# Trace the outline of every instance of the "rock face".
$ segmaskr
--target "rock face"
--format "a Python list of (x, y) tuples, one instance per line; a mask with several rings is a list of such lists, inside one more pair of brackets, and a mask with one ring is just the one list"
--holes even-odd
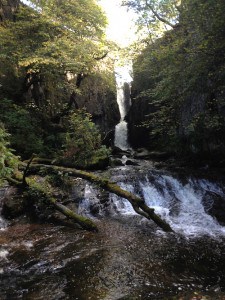
[(148, 130), (142, 126), (141, 126), (143, 122), (147, 120), (147, 115), (155, 111), (155, 108), (151, 105), (149, 104), (149, 100), (143, 98), (141, 99), (136, 99), (132, 96), (132, 101), (129, 113), (128, 114), (126, 119), (128, 123), (128, 135), (129, 141), (132, 147), (136, 148), (141, 147), (150, 147), (151, 143), (150, 139), (149, 138), (149, 130)]
[(86, 108), (87, 112), (91, 114), (94, 122), (98, 125), (101, 131), (106, 137), (106, 143), (112, 146), (114, 139), (114, 131), (115, 125), (120, 121), (120, 115), (118, 105), (116, 99), (116, 92), (106, 86), (103, 86), (103, 83), (99, 81), (92, 77), (88, 77), (90, 78), (85, 78), (84, 82), (82, 82), (81, 90), (81, 94), (77, 97), (76, 101), (78, 108)]
[[(186, 149), (193, 153), (201, 153), (218, 155), (218, 158), (225, 150), (225, 138), (213, 127), (216, 122), (223, 122), (225, 115), (225, 106), (222, 94), (224, 95), (225, 91), (219, 92), (212, 94), (209, 87), (204, 91), (192, 92), (189, 96), (185, 98), (177, 114), (178, 122), (179, 123), (176, 134), (179, 141), (184, 142)], [(127, 117), (129, 134), (129, 141), (134, 148), (143, 147), (150, 148), (151, 150), (155, 141), (150, 138), (151, 126), (148, 130), (141, 125), (148, 120), (148, 124), (150, 121), (149, 115), (155, 112), (156, 109), (149, 98), (141, 97), (135, 98), (141, 91), (134, 91), (134, 95), (132, 97), (132, 104), (129, 113)], [(207, 117), (212, 124), (212, 128), (206, 129), (205, 127), (201, 128), (201, 124), (198, 120), (202, 118), (206, 124)], [(193, 127), (193, 123), (197, 120), (198, 124)], [(211, 107), (213, 100), (216, 104)], [(192, 133), (195, 134), (193, 139)]]
[(15, 16), (15, 13), (19, 5), (20, 1), (18, 0), (1, 0), (0, 3), (0, 22), (2, 22), (6, 20), (7, 19), (14, 20)]
[[(214, 153), (214, 155), (218, 154), (219, 155), (225, 151), (224, 139), (219, 133), (218, 135), (217, 129), (213, 127), (217, 119), (221, 122), (225, 115), (225, 106), (223, 98), (220, 99), (220, 95), (219, 91), (215, 94), (210, 92), (210, 87), (206, 87), (206, 92), (200, 90), (198, 93), (194, 92), (188, 97), (185, 100), (180, 110), (179, 119), (178, 136), (182, 139), (186, 140), (188, 146), (192, 152), (209, 153)], [(197, 120), (202, 118), (201, 117), (208, 119), (208, 122), (212, 122), (212, 128), (208, 127), (208, 131), (204, 126), (201, 130), (201, 124), (199, 121), (197, 126), (193, 127), (192, 128), (192, 124)], [(197, 143), (193, 146), (192, 134), (192, 130), (199, 131), (199, 137)]]
[(182, 107), (180, 113), (180, 118), (179, 135), (184, 135), (184, 136), (188, 135), (187, 127), (188, 129), (188, 127), (191, 123), (193, 119), (197, 114), (202, 113), (204, 112), (206, 108), (206, 104), (208, 96), (207, 94), (201, 94), (201, 95), (194, 93), (196, 94), (194, 94), (188, 98), (187, 98)]
[(78, 97), (77, 103), (78, 103), (79, 108), (86, 108), (87, 112), (88, 112), (92, 115), (93, 119), (93, 120), (102, 130), (106, 132), (114, 128), (117, 123), (118, 123), (119, 119), (119, 112), (116, 100), (114, 94), (110, 92), (101, 94), (100, 92), (95, 93), (95, 91), (88, 90), (86, 95), (82, 97)]
[(124, 109), (127, 116), (128, 111), (129, 112), (131, 104), (130, 93), (131, 93), (130, 84), (126, 82), (125, 82), (123, 86), (124, 96)]

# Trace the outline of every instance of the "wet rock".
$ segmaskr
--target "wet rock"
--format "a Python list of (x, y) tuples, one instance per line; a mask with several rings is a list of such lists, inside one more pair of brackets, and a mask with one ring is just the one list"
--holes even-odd
[(127, 149), (129, 150), (123, 150), (118, 147), (114, 146), (112, 149), (112, 153), (115, 157), (116, 156), (122, 157), (123, 155), (130, 156), (131, 154), (131, 150)]
[(150, 151), (146, 150), (148, 149), (141, 148), (139, 150), (138, 148), (134, 154), (134, 158), (143, 159), (153, 159), (166, 160), (171, 157), (171, 153), (166, 152)]
[(124, 165), (121, 159), (117, 158), (116, 159), (112, 159), (111, 162), (111, 166), (113, 167), (120, 166), (124, 166)]
[(139, 166), (139, 165), (136, 161), (128, 159), (126, 161), (126, 165), (128, 165)]
[(202, 202), (207, 213), (216, 218), (216, 219), (221, 225), (225, 225), (225, 197), (216, 193), (208, 191), (203, 198)]
[(134, 154), (134, 158), (142, 159), (149, 158), (150, 153), (151, 152), (146, 149), (142, 148), (139, 149), (137, 149)]
[(181, 208), (181, 203), (180, 199), (178, 199), (175, 195), (171, 201), (170, 210), (169, 215), (175, 217), (179, 215)]
[(84, 180), (80, 179), (81, 178), (77, 178), (73, 180), (73, 184), (71, 192), (69, 196), (69, 200), (72, 202), (77, 204), (84, 198), (85, 184)]
[(109, 193), (108, 191), (100, 190), (99, 189), (97, 196), (96, 194), (95, 202), (90, 206), (90, 210), (91, 214), (96, 215), (94, 216), (100, 215), (98, 216), (109, 215), (110, 208), (110, 204)]
[(12, 219), (16, 217), (21, 216), (25, 211), (25, 201), (23, 196), (19, 189), (15, 187), (10, 187), (6, 192), (3, 199), (2, 214), (6, 219)]

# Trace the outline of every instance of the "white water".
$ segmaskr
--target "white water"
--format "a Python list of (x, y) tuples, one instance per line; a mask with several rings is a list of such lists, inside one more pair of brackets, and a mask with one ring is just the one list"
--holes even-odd
[[(125, 117), (128, 112), (127, 110), (127, 106), (124, 92), (124, 86), (123, 88), (124, 83), (124, 81), (121, 86), (118, 86), (117, 84), (117, 102), (119, 107), (120, 115), (120, 121), (123, 121)], [(131, 103), (128, 103), (128, 107), (129, 105)]]
[[(206, 234), (209, 235), (225, 235), (225, 227), (221, 226), (216, 220), (205, 211), (202, 201), (207, 192), (212, 192), (223, 197), (225, 200), (225, 195), (223, 190), (218, 184), (212, 183), (207, 180), (193, 180), (189, 179), (187, 183), (183, 184), (179, 181), (171, 176), (165, 175), (159, 175), (154, 178), (153, 182), (149, 180), (147, 175), (145, 179), (139, 182), (139, 187), (140, 193), (144, 198), (146, 202), (150, 207), (154, 208), (156, 213), (158, 214), (169, 223), (176, 233), (178, 232), (187, 236), (193, 236)], [(121, 214), (127, 214), (134, 215), (136, 214), (130, 204), (126, 200), (114, 195), (110, 195), (112, 200)], [(133, 192), (133, 187), (129, 184), (120, 183), (120, 186), (132, 192)]]
[(118, 147), (123, 150), (126, 150), (130, 148), (130, 146), (127, 139), (128, 133), (128, 125), (126, 121), (119, 121), (121, 122), (117, 124), (115, 128), (115, 138), (114, 145)]
[[(123, 150), (126, 150), (130, 148), (130, 146), (128, 142), (128, 125), (125, 119), (131, 104), (131, 100), (126, 98), (125, 94), (124, 85), (126, 83), (130, 83), (132, 79), (131, 77), (124, 76), (124, 74), (120, 74), (122, 75), (120, 76), (119, 72), (124, 72), (124, 69), (117, 69), (117, 102), (119, 107), (120, 115), (120, 123), (117, 124), (115, 128), (115, 136), (114, 145), (119, 148)], [(129, 71), (129, 69), (127, 69), (127, 74)]]
[(6, 226), (6, 224), (5, 220), (1, 217), (0, 218), (0, 231), (4, 230)]

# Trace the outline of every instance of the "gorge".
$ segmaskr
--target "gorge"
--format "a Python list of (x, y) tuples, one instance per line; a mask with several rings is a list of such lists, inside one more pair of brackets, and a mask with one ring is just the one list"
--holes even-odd
[[(225, 1), (198, 0), (166, 1), (162, 0), (116, 1), (62, 1), (51, 0), (36, 1), (0, 0), (0, 299), (65, 300), (225, 300), (225, 157), (225, 33)], [(107, 24), (113, 14), (117, 27), (116, 37), (131, 23), (134, 13), (136, 36), (133, 44), (117, 44), (107, 36)], [(109, 13), (107, 21), (101, 2), (108, 8)], [(154, 215), (165, 223), (155, 222)], [(128, 14), (123, 19), (120, 11)]]

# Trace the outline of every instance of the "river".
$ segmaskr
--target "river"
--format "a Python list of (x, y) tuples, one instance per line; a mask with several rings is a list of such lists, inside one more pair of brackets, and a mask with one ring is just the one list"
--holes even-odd
[(84, 196), (79, 205), (79, 212), (93, 218), (99, 227), (99, 233), (92, 233), (49, 224), (38, 224), (30, 223), (25, 219), (7, 224), (1, 219), (0, 244), (0, 299), (49, 299), (107, 300), (162, 299), (225, 299), (225, 227), (221, 226), (214, 218), (207, 213), (215, 195), (224, 198), (224, 185), (221, 181), (213, 182), (201, 177), (182, 176), (155, 169), (151, 162), (141, 161), (139, 166), (127, 166), (110, 169), (104, 173), (123, 187), (145, 198), (145, 201), (170, 223), (176, 233), (164, 233), (152, 223), (135, 214), (127, 201), (109, 193), (105, 193), (87, 183), (84, 192)]

